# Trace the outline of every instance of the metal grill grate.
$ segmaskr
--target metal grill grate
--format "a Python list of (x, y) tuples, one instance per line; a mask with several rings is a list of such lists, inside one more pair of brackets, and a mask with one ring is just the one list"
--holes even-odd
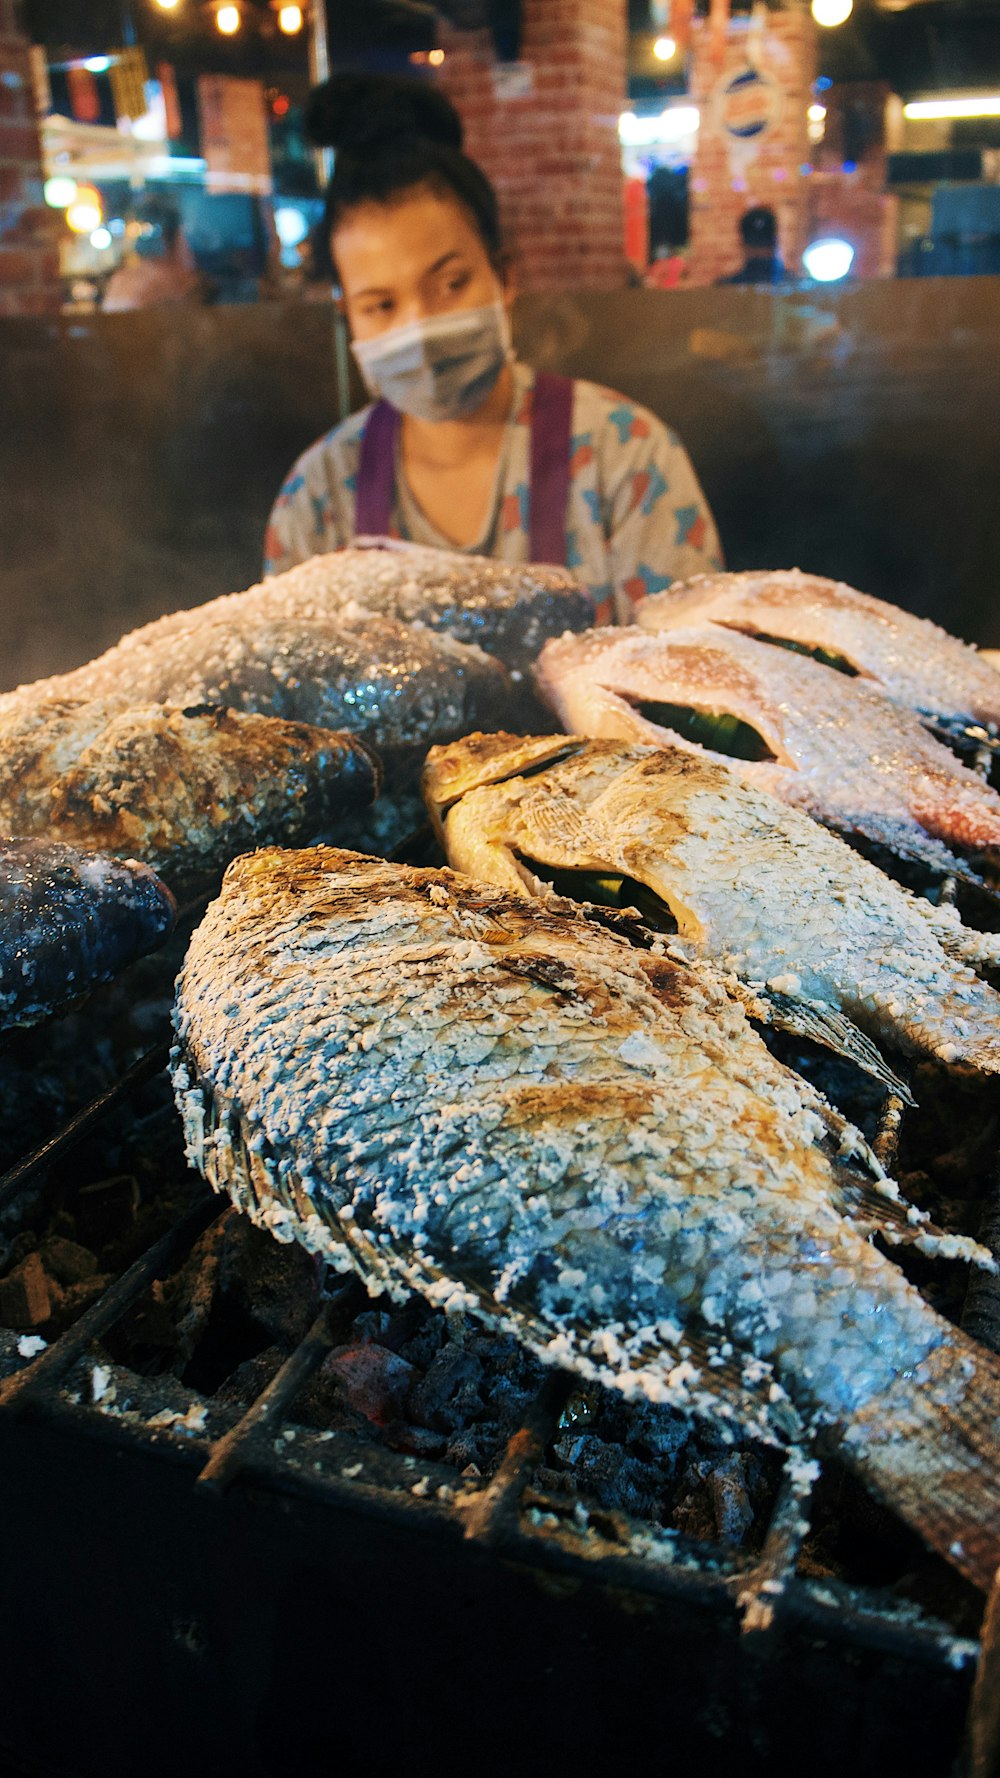
[[(491, 1479), (482, 1486), (457, 1485), (455, 1472), (423, 1461), (415, 1484), (413, 1458), (359, 1447), (360, 1462), (344, 1462), (349, 1434), (305, 1434), (294, 1422), (295, 1401), (333, 1346), (335, 1311), (355, 1285), (344, 1286), (324, 1304), (309, 1331), (245, 1412), (220, 1426), (218, 1414), (210, 1415), (205, 1436), (183, 1437), (158, 1424), (155, 1410), (127, 1428), (111, 1426), (99, 1403), (86, 1401), (70, 1387), (97, 1341), (115, 1327), (151, 1285), (180, 1263), (226, 1205), (206, 1192), (48, 1348), (25, 1362), (12, 1356), (0, 1388), (0, 1410), (7, 1417), (87, 1428), (102, 1437), (125, 1436), (149, 1449), (173, 1448), (198, 1457), (195, 1492), (220, 1497), (240, 1482), (281, 1494), (305, 1494), (331, 1512), (343, 1508), (370, 1520), (459, 1534), (466, 1544), (504, 1562), (524, 1564), (570, 1581), (600, 1573), (602, 1584), (624, 1598), (701, 1602), (739, 1626), (747, 1648), (775, 1650), (793, 1633), (919, 1665), (928, 1672), (976, 1671), (966, 1733), (969, 1778), (984, 1778), (993, 1770), (1000, 1745), (1000, 1590), (988, 1602), (981, 1644), (953, 1634), (948, 1628), (880, 1591), (811, 1581), (795, 1572), (811, 1507), (809, 1485), (787, 1477), (778, 1489), (760, 1552), (754, 1560), (718, 1548), (657, 1544), (656, 1527), (537, 1495), (532, 1478), (554, 1438), (574, 1379), (552, 1372), (524, 1415)], [(167, 1048), (158, 1043), (48, 1141), (0, 1177), (0, 1210), (10, 1208), (26, 1188), (164, 1068)], [(905, 1110), (902, 1099), (890, 1093), (884, 1100), (874, 1146), (884, 1168), (893, 1167)], [(150, 1383), (131, 1378), (137, 1399), (150, 1400)]]

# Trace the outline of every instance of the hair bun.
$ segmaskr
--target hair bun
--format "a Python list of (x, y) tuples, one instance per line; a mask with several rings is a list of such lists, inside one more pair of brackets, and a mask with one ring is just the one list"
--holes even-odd
[(398, 76), (385, 76), (340, 72), (311, 91), (304, 116), (307, 133), (314, 144), (352, 153), (407, 138), (417, 138), (461, 149), (463, 137), (461, 121), (455, 108), (439, 89), (425, 81)]

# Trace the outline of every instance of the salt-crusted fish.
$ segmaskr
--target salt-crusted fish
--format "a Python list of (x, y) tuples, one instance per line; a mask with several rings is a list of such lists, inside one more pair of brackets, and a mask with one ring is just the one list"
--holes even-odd
[(459, 643), (446, 634), (360, 613), (305, 616), (276, 578), (248, 594), (231, 596), (192, 611), (173, 614), (129, 635), (98, 659), (69, 673), (22, 687), (0, 698), (0, 760), (23, 723), (42, 705), (100, 699), (105, 709), (155, 703), (220, 706), (358, 734), (377, 750), (393, 787), (414, 780), (428, 744), (501, 719), (510, 704), (511, 684), (504, 667), (477, 647)]
[(48, 699), (116, 699), (119, 708), (140, 703), (215, 704), (363, 734), (384, 758), (391, 785), (413, 778), (428, 742), (451, 737), (490, 720), (510, 720), (512, 689), (505, 662), (519, 684), (546, 637), (592, 624), (594, 607), (588, 594), (564, 568), (511, 564), (413, 546), (383, 546), (357, 547), (319, 556), (247, 590), (165, 616), (130, 633), (98, 659), (72, 671), (0, 696), (0, 749), (4, 714)]
[(324, 835), (349, 813), (371, 803), (380, 780), (377, 762), (357, 737), (280, 719), (219, 709), (149, 704), (118, 711), (106, 700), (54, 700), (0, 721), (0, 831), (57, 839), (93, 851), (139, 858), (163, 874), (176, 891), (187, 894), (217, 882), (231, 858), (264, 843), (298, 844)]
[(802, 809), (829, 826), (933, 870), (979, 877), (956, 853), (972, 854), (976, 864), (992, 870), (1000, 864), (1000, 797), (925, 730), (919, 719), (858, 679), (849, 679), (805, 657), (713, 625), (654, 634), (635, 627), (560, 638), (545, 645), (534, 672), (541, 692), (569, 732), (597, 737), (674, 744), (733, 761), (744, 780)]
[(674, 931), (687, 954), (703, 957), (763, 993), (779, 1020), (828, 1042), (878, 1074), (878, 1064), (854, 1040), (854, 1026), (878, 1043), (1000, 1074), (1000, 998), (954, 955), (963, 940), (974, 958), (985, 944), (1000, 960), (1000, 936), (965, 932), (958, 920), (908, 893), (809, 817), (745, 783), (729, 768), (675, 747), (500, 735), (472, 737), (431, 750), (424, 772), (425, 798), (438, 817), (450, 865), (480, 880), (525, 896), (563, 895), (615, 906), (635, 905), (655, 929)]
[(840, 582), (794, 570), (710, 574), (694, 577), (644, 601), (637, 611), (638, 626), (658, 632), (710, 622), (811, 654), (830, 666), (865, 679), (900, 704), (950, 732), (979, 724), (1000, 725), (1000, 677), (975, 649), (933, 623)]
[(515, 563), (381, 538), (362, 538), (351, 549), (316, 557), (289, 571), (303, 590), (314, 588), (317, 599), (354, 604), (376, 614), (445, 631), (462, 642), (475, 643), (519, 674), (529, 668), (548, 637), (591, 627), (596, 609), (590, 593), (565, 567)]
[(83, 996), (169, 936), (177, 907), (169, 890), (148, 867), (133, 860), (95, 856), (62, 844), (8, 839), (0, 841), (0, 1030), (39, 1022)]
[(842, 1124), (836, 1138), (818, 1095), (773, 1059), (715, 977), (669, 953), (642, 952), (600, 927), (442, 871), (413, 871), (329, 848), (261, 853), (236, 861), (192, 941), (178, 987), (173, 1078), (191, 1162), (280, 1240), (296, 1239), (381, 1288), (465, 1309), (515, 1332), (535, 1353), (625, 1391), (695, 1409), (774, 1438), (824, 1430), (872, 1487), (979, 1586), (988, 1586), (1000, 1560), (1000, 1363), (940, 1317), (839, 1208), (864, 1174), (864, 1144)]

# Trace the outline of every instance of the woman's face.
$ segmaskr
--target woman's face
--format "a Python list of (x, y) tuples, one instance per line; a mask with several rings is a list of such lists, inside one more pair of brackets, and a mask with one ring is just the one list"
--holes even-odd
[(352, 334), (356, 340), (371, 339), (396, 327), (451, 311), (482, 306), (495, 301), (499, 294), (509, 300), (484, 244), (461, 203), (420, 186), (392, 204), (367, 203), (354, 206), (337, 226), (330, 241)]

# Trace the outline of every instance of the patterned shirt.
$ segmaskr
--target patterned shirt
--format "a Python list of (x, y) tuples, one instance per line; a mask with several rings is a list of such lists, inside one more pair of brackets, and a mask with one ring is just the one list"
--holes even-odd
[[(649, 411), (589, 382), (574, 382), (570, 475), (566, 522), (566, 563), (593, 592), (599, 622), (630, 623), (636, 603), (680, 578), (721, 568), (722, 558), (713, 518), (682, 443)], [(345, 546), (355, 535), (355, 496), (362, 434), (371, 408), (367, 406), (315, 443), (296, 461), (272, 508), (265, 541), (265, 574), (278, 573), (312, 556)], [(535, 372), (521, 363), (515, 365), (512, 416), (505, 433), (490, 512), (482, 534), (462, 550), (428, 521), (406, 484), (397, 459), (395, 507), (389, 534), (413, 542), (515, 562), (530, 560), (529, 510), (530, 432)]]

